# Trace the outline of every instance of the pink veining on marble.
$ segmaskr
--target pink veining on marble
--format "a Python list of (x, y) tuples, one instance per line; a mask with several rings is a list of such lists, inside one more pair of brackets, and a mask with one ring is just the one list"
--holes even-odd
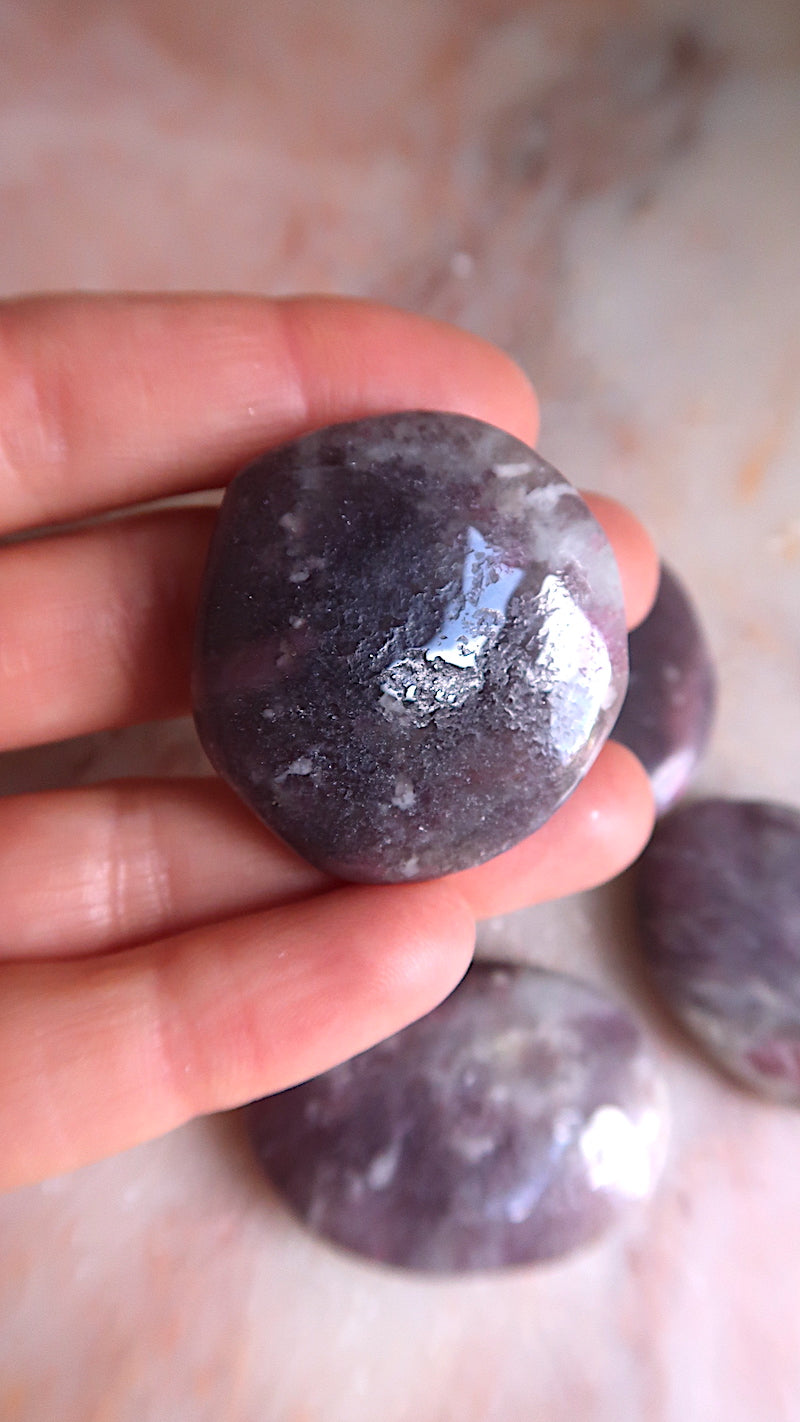
[[(0, 282), (3, 292), (87, 286), (325, 290), (373, 295), (456, 320), (508, 346), (544, 393), (543, 452), (577, 482), (629, 500), (696, 597), (721, 669), (720, 718), (701, 789), (800, 801), (798, 608), (800, 285), (796, 282), (800, 29), (794, 0), (713, 0), (700, 11), (686, 0), (407, 0), (266, 0), (265, 4), (132, 0), (0, 0)], [(797, 1115), (752, 1100), (706, 1069), (655, 1008), (635, 967), (623, 891), (618, 887), (486, 926), (484, 952), (526, 954), (613, 986), (637, 1006), (663, 1055), (673, 1093), (674, 1138), (664, 1185), (651, 1210), (620, 1236), (565, 1265), (518, 1277), (436, 1285), (390, 1276), (342, 1258), (305, 1235), (261, 1189), (232, 1120), (199, 1122), (162, 1141), (0, 1201), (0, 1417), (5, 1422), (264, 1422), (531, 1422), (709, 1422), (794, 1422), (800, 1406), (800, 1229), (795, 1201), (800, 1144)], [(0, 763), (5, 792), (134, 772), (201, 771), (203, 762), (188, 725), (176, 722), (18, 754)]]

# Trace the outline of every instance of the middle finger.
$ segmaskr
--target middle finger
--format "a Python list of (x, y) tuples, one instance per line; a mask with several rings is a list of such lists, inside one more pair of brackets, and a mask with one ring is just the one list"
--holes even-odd
[[(127, 781), (0, 800), (0, 841), (6, 846), (0, 860), (0, 959), (86, 956), (119, 949), (240, 914), (283, 905), (329, 890), (336, 884), (269, 833), (218, 779)], [(477, 917), (488, 917), (531, 903), (576, 892), (615, 876), (640, 852), (652, 828), (652, 798), (644, 770), (624, 747), (609, 743), (577, 790), (536, 834), (486, 864), (450, 877)]]
[[(11, 749), (180, 714), (188, 708), (192, 631), (202, 571), (216, 513), (210, 508), (182, 507), (133, 515), (73, 532), (21, 543), (0, 549), (0, 748)], [(629, 623), (633, 626), (644, 615), (654, 594), (657, 564), (650, 538), (630, 513), (614, 501), (595, 495), (586, 497), (612, 543), (622, 577)]]

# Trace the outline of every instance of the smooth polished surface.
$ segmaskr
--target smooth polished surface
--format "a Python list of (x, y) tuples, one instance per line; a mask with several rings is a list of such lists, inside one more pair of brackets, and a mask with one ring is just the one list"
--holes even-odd
[[(374, 296), (455, 320), (502, 343), (527, 367), (543, 398), (541, 452), (576, 483), (629, 501), (698, 603), (720, 676), (719, 717), (697, 790), (799, 804), (800, 424), (798, 420), (800, 25), (796, 0), (643, 0), (406, 0), (267, 0), (194, 0), (4, 0), (0, 7), (0, 254), (3, 291), (114, 286), (345, 292)], [(663, 1051), (674, 1108), (669, 1164), (652, 1204), (605, 1242), (561, 1264), (448, 1283), (374, 1270), (319, 1244), (278, 1205), (265, 1207), (263, 1185), (232, 1124), (207, 1119), (156, 1143), (0, 1201), (0, 1414), (25, 1422), (376, 1422), (710, 1422), (796, 1422), (800, 1389), (800, 1136), (796, 1112), (758, 1100), (705, 1065), (642, 986), (626, 897), (616, 887), (484, 927), (483, 948), (579, 974), (633, 1002)], [(2, 784), (9, 790), (131, 773), (189, 772), (206, 765), (187, 723), (129, 730), (5, 759)]]
[(260, 1166), (309, 1227), (321, 1236), (374, 1260), (424, 1272), (461, 1273), (558, 1259), (603, 1235), (633, 1203), (650, 1197), (663, 1162), (666, 1134), (666, 1093), (639, 1027), (627, 1011), (581, 980), (544, 970), (499, 962), (475, 964), (455, 992), (434, 1012), (368, 1052), (301, 1086), (252, 1104), (244, 1114)]
[(800, 1104), (800, 813), (788, 807), (764, 802), (709, 799), (687, 804), (659, 824), (636, 869), (637, 901), (642, 950), (653, 980), (671, 1010), (714, 1061), (763, 1095), (796, 1105)]
[(707, 640), (687, 589), (670, 569), (662, 565), (658, 594), (654, 606), (642, 624), (629, 637), (629, 683), (623, 707), (614, 728), (614, 738), (634, 752), (648, 771), (658, 812), (663, 814), (683, 795), (693, 779), (709, 741), (716, 707), (716, 674)]
[(591, 766), (616, 718), (627, 683), (627, 639), (619, 572), (604, 533), (572, 486), (522, 442), (477, 420), (450, 414), (411, 412), (357, 421), (314, 433), (265, 456), (241, 472), (226, 491), (209, 557), (200, 605), (193, 681), (195, 719), (211, 761), (265, 823), (316, 866), (341, 878), (378, 883), (429, 878), (471, 867), (513, 846), (545, 822)]

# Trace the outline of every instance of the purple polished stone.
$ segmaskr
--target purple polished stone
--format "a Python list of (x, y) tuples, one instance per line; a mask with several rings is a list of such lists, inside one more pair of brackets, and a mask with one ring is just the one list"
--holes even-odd
[(618, 570), (604, 534), (575, 490), (529, 448), (500, 430), (463, 416), (415, 411), (323, 429), (261, 458), (238, 475), (225, 496), (211, 549), (199, 614), (194, 677), (195, 722), (211, 762), (268, 825), (315, 865), (343, 878), (376, 882), (422, 879), (465, 868), (501, 853), (538, 828), (573, 790), (596, 756), (616, 717), (626, 686), (627, 642)]
[(666, 812), (685, 791), (705, 750), (712, 726), (716, 702), (716, 676), (708, 645), (690, 598), (675, 574), (662, 565), (658, 597), (647, 619), (629, 635), (629, 686), (612, 738), (633, 750), (649, 774), (659, 814)]
[(800, 1105), (800, 813), (776, 804), (714, 799), (687, 804), (659, 824), (639, 863), (637, 892), (643, 947), (656, 982), (668, 1005), (710, 1056), (741, 1081), (771, 1097)]
[(249, 1132), (263, 1170), (306, 1223), (321, 1236), (376, 1260), (432, 1273), (490, 1269), (557, 1258), (600, 1236), (631, 1203), (651, 1193), (663, 1155), (665, 1119), (663, 1086), (630, 1014), (585, 983), (541, 969), (484, 963), (475, 965), (454, 993), (434, 1012), (373, 1049), (307, 1083), (252, 1104), (245, 1110)]

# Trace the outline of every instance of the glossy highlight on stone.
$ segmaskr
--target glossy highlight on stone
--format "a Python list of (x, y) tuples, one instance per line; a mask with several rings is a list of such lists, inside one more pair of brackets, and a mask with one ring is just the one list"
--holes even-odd
[(434, 1012), (371, 1050), (309, 1082), (250, 1105), (244, 1115), (261, 1168), (303, 1220), (319, 1235), (374, 1260), (421, 1271), (446, 1273), (499, 1268), (558, 1258), (602, 1235), (632, 1203), (650, 1196), (659, 1172), (665, 1141), (665, 1096), (660, 1077), (631, 1015), (586, 983), (542, 969), (485, 962), (475, 964), (455, 992)]
[(578, 493), (532, 450), (508, 434), (462, 415), (412, 412), (371, 418), (318, 431), (261, 458), (238, 475), (225, 495), (211, 548), (198, 617), (193, 693), (197, 729), (211, 762), (269, 827), (318, 867), (346, 879), (376, 882), (422, 879), (469, 867), (503, 852), (539, 827), (569, 794), (592, 763), (619, 712), (627, 677), (627, 640), (618, 570), (605, 536)]
[(684, 805), (659, 824), (638, 865), (637, 897), (643, 949), (655, 982), (669, 1007), (713, 1059), (735, 1077), (766, 1096), (800, 1105), (800, 813), (786, 806), (762, 802), (710, 799)]
[(629, 683), (622, 709), (613, 731), (613, 738), (633, 751), (642, 762), (650, 778), (658, 812), (663, 814), (685, 793), (705, 750), (713, 723), (716, 701), (716, 675), (708, 644), (689, 594), (675, 574), (662, 564), (658, 596), (647, 618), (629, 636)]

